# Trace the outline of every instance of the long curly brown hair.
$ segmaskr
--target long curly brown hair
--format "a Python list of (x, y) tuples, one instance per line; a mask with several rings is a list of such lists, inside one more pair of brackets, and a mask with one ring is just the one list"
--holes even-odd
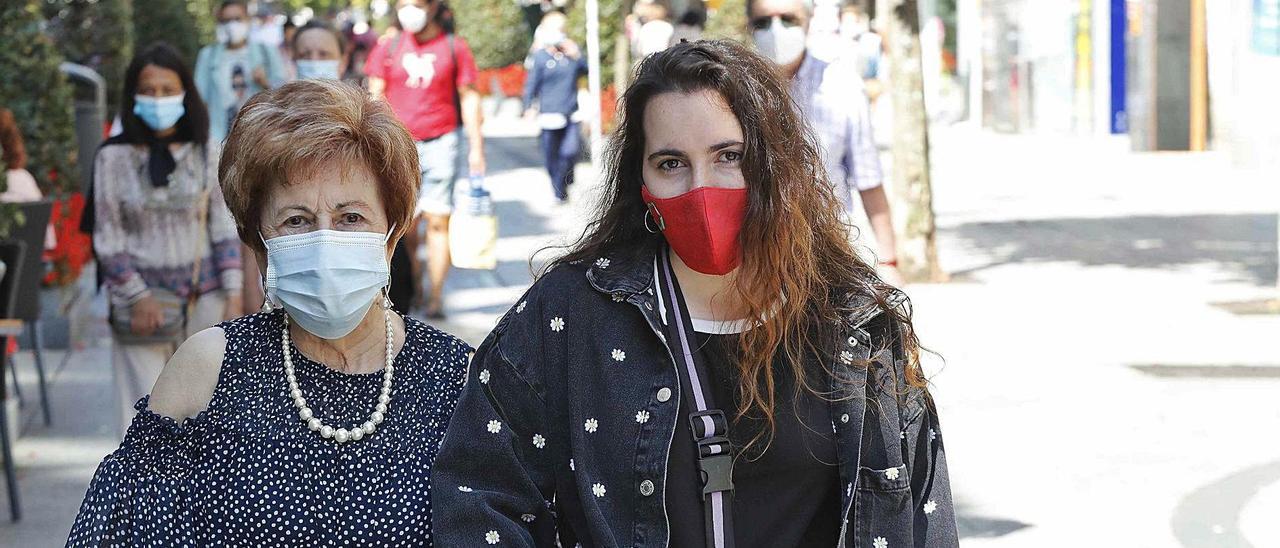
[[(744, 257), (730, 289), (751, 318), (765, 318), (761, 324), (741, 334), (736, 351), (741, 406), (736, 417), (762, 415), (773, 432), (778, 384), (772, 364), (779, 349), (794, 374), (796, 388), (826, 398), (835, 397), (827, 382), (837, 373), (827, 364), (835, 350), (829, 346), (834, 332), (854, 313), (855, 301), (871, 303), (897, 322), (890, 331), (897, 340), (880, 342), (886, 346), (900, 342), (907, 359), (906, 381), (913, 386), (926, 385), (918, 363), (919, 344), (912, 328), (910, 305), (901, 291), (882, 282), (872, 267), (858, 257), (849, 240), (849, 226), (841, 219), (842, 206), (829, 183), (812, 134), (799, 115), (786, 82), (771, 63), (734, 41), (685, 42), (643, 59), (621, 101), (620, 121), (606, 150), (601, 205), (581, 239), (548, 267), (589, 259), (614, 251), (652, 244), (662, 235), (649, 233), (642, 223), (646, 209), (640, 193), (644, 144), (643, 118), (648, 101), (661, 94), (714, 90), (726, 101), (743, 130), (745, 146), (741, 167), (750, 197), (740, 237)], [(804, 356), (818, 356), (822, 371), (806, 372)]]

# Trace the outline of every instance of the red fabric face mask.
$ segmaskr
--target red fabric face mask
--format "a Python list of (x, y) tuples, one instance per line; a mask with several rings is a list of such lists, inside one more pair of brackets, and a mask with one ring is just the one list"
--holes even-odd
[(726, 275), (741, 263), (741, 247), (739, 236), (746, 212), (748, 194), (745, 188), (737, 189), (701, 187), (677, 196), (665, 199), (656, 198), (642, 185), (641, 192), (650, 216), (664, 235), (668, 243), (686, 265), (700, 273), (711, 275)]

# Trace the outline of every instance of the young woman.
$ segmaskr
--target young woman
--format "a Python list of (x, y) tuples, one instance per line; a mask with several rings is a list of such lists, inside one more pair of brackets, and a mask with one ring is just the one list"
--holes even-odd
[[(95, 158), (93, 189), (93, 242), (101, 274), (110, 293), (114, 331), (113, 360), (121, 436), (133, 417), (135, 402), (149, 392), (179, 341), (224, 319), (241, 315), (242, 270), (240, 246), (234, 224), (217, 183), (218, 145), (209, 138), (209, 117), (190, 71), (176, 51), (166, 44), (155, 44), (138, 53), (126, 71), (121, 116), (123, 133), (104, 144)], [(183, 325), (170, 337), (156, 336), (180, 320), (173, 304), (187, 299), (194, 293), (196, 297)]]
[(510, 310), (475, 354), (467, 383), (437, 460), (433, 493), (438, 542), (442, 545), (567, 546), (869, 546), (956, 546), (957, 539), (940, 428), (917, 358), (919, 348), (903, 293), (881, 282), (849, 245), (840, 212), (814, 144), (780, 78), (768, 62), (733, 41), (683, 43), (644, 59), (623, 101), (623, 115), (610, 149), (602, 209), (584, 237)]

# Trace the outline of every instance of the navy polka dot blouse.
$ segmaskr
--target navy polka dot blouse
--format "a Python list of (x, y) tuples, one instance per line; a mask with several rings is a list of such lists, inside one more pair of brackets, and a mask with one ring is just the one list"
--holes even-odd
[[(147, 397), (136, 403), (137, 413), (122, 445), (99, 465), (69, 536), (67, 546), (181, 546), (204, 545), (274, 546), (431, 546), (430, 471), (465, 377), (469, 347), (460, 340), (406, 317), (406, 342), (396, 359), (393, 392), (386, 419), (370, 437), (340, 445), (307, 429), (288, 394), (280, 348), (283, 311), (249, 316), (223, 324), (228, 348), (209, 409), (181, 423), (150, 411)], [(315, 414), (336, 428), (361, 425), (373, 410), (381, 385), (381, 372), (348, 376), (303, 357), (295, 348), (293, 355), (298, 382)]]

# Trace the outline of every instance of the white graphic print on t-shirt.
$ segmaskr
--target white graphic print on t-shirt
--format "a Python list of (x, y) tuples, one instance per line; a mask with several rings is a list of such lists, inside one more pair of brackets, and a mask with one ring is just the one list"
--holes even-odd
[(409, 52), (402, 55), (401, 59), (401, 63), (408, 75), (405, 86), (412, 88), (423, 88), (428, 87), (435, 74), (434, 63), (437, 55), (430, 53), (418, 54)]

